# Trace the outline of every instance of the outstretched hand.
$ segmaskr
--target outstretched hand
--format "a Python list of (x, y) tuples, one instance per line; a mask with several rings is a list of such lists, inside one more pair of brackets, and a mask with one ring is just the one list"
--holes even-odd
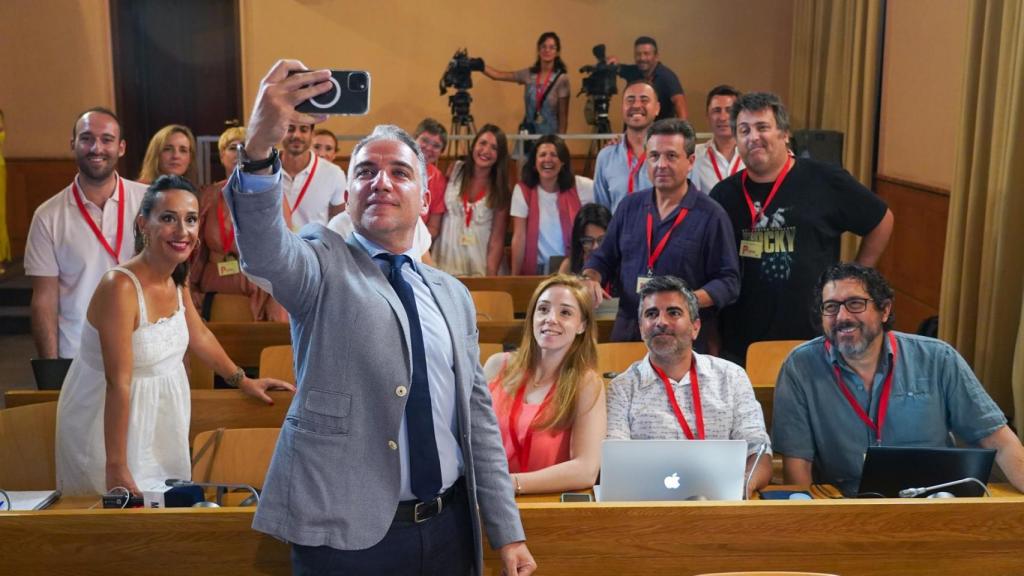
[(272, 390), (294, 392), (296, 387), (292, 384), (281, 380), (270, 378), (253, 379), (246, 377), (239, 384), (239, 389), (244, 393), (260, 400), (269, 405), (273, 405), (274, 401), (266, 392)]
[[(329, 70), (310, 71), (298, 60), (279, 60), (262, 80), (248, 124), (245, 151), (250, 158), (259, 159), (268, 157), (272, 147), (281, 141), (285, 135), (290, 124), (314, 124), (323, 120), (326, 116), (306, 114), (294, 110), (299, 103), (328, 91), (331, 87)], [(292, 71), (302, 71), (293, 75), (289, 76)]]

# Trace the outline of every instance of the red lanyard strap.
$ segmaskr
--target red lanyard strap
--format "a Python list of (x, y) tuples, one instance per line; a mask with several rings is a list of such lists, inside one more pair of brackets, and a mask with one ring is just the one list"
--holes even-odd
[(663, 382), (669, 402), (676, 416), (687, 439), (692, 440), (696, 439), (705, 440), (705, 433), (702, 409), (696, 365), (696, 358), (692, 357), (689, 373), (696, 422), (697, 434), (696, 438), (688, 425), (678, 403), (669, 379), (663, 370), (651, 363), (651, 366)]
[(664, 250), (673, 232), (685, 219), (688, 213), (688, 209), (682, 207), (672, 226), (661, 240), (653, 252), (651, 250), (653, 238), (653, 217), (648, 211), (647, 218), (648, 275), (653, 275), (654, 267), (656, 262)]
[(303, 200), (310, 185), (313, 180), (318, 167), (319, 157), (311, 152), (313, 155), (313, 165), (309, 174), (293, 206), (289, 206), (286, 197), (283, 197), (283, 204), (285, 208), (286, 220), (290, 228), (291, 226), (291, 216), (296, 211)]
[(744, 195), (751, 217), (751, 230), (754, 230), (759, 219), (765, 214), (768, 207), (775, 196), (792, 167), (794, 163), (794, 159), (790, 156), (774, 183), (767, 198), (761, 207), (760, 211), (756, 210), (752, 199), (746, 186), (748, 173), (745, 169), (741, 176), (742, 187)]
[[(722, 181), (724, 178), (718, 166), (715, 154), (712, 149), (712, 145), (709, 144), (706, 150), (712, 166), (717, 177), (718, 181)], [(732, 175), (736, 173), (739, 167), (740, 155), (734, 151), (734, 159), (732, 162), (729, 175)]]
[(533, 422), (537, 416), (545, 411), (552, 398), (557, 383), (553, 383), (546, 394), (533, 420), (529, 424), (522, 440), (520, 441), (518, 427), (520, 415), (524, 401), (525, 391), (528, 385), (528, 377), (525, 377), (516, 394), (509, 416), (509, 434), (519, 465), (519, 472), (527, 472), (531, 452), (534, 431)]
[(122, 245), (124, 229), (124, 208), (125, 200), (123, 180), (118, 176), (117, 179), (118, 183), (117, 187), (118, 191), (118, 225), (115, 243), (115, 249), (111, 247), (97, 225), (87, 211), (76, 183), (72, 181), (72, 192), (79, 210), (82, 216), (100, 243), (111, 256), (116, 264), (119, 263), (119, 255)]
[[(859, 404), (843, 380), (839, 366), (833, 363), (833, 367), (838, 387), (859, 418), (875, 433), (879, 446), (882, 440), (882, 431), (887, 412), (898, 350), (895, 335), (889, 331), (890, 346), (892, 353), (892, 357), (880, 396), (877, 417), (877, 422), (872, 420), (865, 410)], [(827, 357), (831, 349), (831, 342), (825, 339), (825, 346)]]
[(223, 253), (226, 255), (232, 252), (232, 249), (234, 245), (235, 232), (232, 226), (231, 230), (227, 228), (227, 220), (224, 213), (224, 202), (222, 198), (218, 200), (217, 209), (217, 216), (218, 220)]
[(625, 144), (627, 152), (628, 182), (627, 194), (632, 194), (634, 191), (634, 182), (640, 169), (646, 158), (646, 151), (638, 156), (635, 156), (627, 141)]
[(535, 77), (535, 95), (536, 99), (535, 114), (540, 115), (543, 101), (546, 97), (548, 92), (548, 85), (550, 84), (553, 70), (549, 70), (542, 85), (540, 81), (540, 73), (538, 72)]
[(485, 197), (487, 190), (486, 186), (479, 191), (479, 192), (476, 198), (472, 202), (468, 201), (467, 195), (462, 196), (462, 200), (465, 216), (465, 225), (468, 229), (471, 223), (474, 211), (474, 205)]

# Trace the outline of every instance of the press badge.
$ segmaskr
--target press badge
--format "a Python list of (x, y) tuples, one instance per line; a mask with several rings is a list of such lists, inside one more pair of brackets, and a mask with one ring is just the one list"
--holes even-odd
[(744, 257), (758, 259), (762, 258), (763, 247), (761, 241), (745, 240), (740, 241), (739, 254), (740, 257)]
[(217, 263), (217, 267), (218, 275), (222, 277), (227, 276), (235, 275), (240, 273), (240, 268), (239, 261), (230, 256), (229, 258)]

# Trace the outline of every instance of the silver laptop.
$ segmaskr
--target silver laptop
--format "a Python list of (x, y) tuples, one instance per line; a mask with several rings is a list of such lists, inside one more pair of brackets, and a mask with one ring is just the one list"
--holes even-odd
[(747, 449), (745, 440), (605, 440), (602, 449), (601, 485), (594, 488), (597, 501), (674, 501), (697, 500), (742, 500)]

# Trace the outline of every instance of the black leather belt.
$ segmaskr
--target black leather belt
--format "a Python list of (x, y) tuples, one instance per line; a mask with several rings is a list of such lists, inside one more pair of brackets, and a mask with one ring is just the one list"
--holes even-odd
[(431, 501), (400, 501), (394, 519), (394, 523), (413, 523), (418, 524), (437, 516), (452, 504), (456, 496), (462, 492), (463, 478), (459, 478), (451, 487)]

